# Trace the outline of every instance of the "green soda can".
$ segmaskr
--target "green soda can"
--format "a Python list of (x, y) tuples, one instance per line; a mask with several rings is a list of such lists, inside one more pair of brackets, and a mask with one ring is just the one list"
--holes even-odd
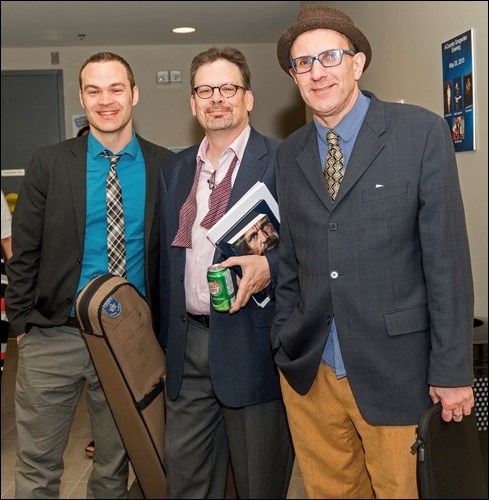
[(235, 300), (235, 293), (230, 270), (217, 264), (214, 264), (209, 267), (207, 271), (207, 277), (211, 302), (213, 307), (216, 311), (223, 312), (229, 311)]

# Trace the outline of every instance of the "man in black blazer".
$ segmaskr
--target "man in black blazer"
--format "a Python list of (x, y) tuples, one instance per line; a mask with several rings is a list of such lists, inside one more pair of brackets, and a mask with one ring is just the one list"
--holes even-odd
[[(286, 498), (293, 461), (291, 442), (281, 395), (278, 373), (274, 365), (269, 336), (274, 310), (274, 300), (261, 309), (250, 296), (268, 287), (271, 294), (275, 285), (278, 250), (273, 248), (263, 256), (253, 255), (224, 259), (207, 238), (208, 227), (201, 226), (214, 202), (213, 190), (222, 194), (223, 208), (232, 206), (258, 181), (264, 182), (275, 197), (275, 155), (278, 141), (260, 134), (250, 127), (248, 115), (253, 106), (249, 69), (245, 57), (237, 50), (212, 48), (194, 57), (191, 67), (191, 108), (206, 134), (201, 144), (186, 149), (168, 161), (162, 170), (161, 195), (161, 216), (167, 222), (161, 233), (161, 342), (167, 353), (167, 411), (165, 461), (169, 498), (224, 498), (228, 465), (230, 456), (239, 498)], [(242, 270), (235, 303), (230, 312), (217, 312), (211, 307), (206, 271), (215, 262)], [(218, 190), (228, 179), (233, 189), (227, 192)], [(232, 269), (233, 280), (236, 287), (236, 274)]]
[(279, 274), (276, 292), (277, 313), (272, 329), (272, 344), (281, 374), (282, 390), (299, 466), (310, 498), (416, 498), (416, 456), (411, 453), (416, 424), (423, 410), (433, 402), (442, 401), (442, 419), (460, 422), (474, 406), (472, 353), (473, 293), (469, 249), (453, 145), (445, 119), (417, 106), (382, 102), (369, 92), (359, 92), (358, 81), (371, 60), (371, 47), (365, 36), (344, 13), (323, 5), (308, 4), (303, 7), (296, 22), (280, 36), (277, 49), (280, 66), (294, 78), (304, 100), (313, 111), (314, 120), (291, 135), (279, 146), (277, 176), (281, 222)]
[(160, 164), (171, 155), (170, 151), (146, 141), (134, 133), (132, 125), (132, 111), (140, 96), (131, 68), (123, 58), (113, 53), (99, 53), (89, 58), (80, 69), (80, 100), (90, 124), (90, 134), (41, 149), (35, 153), (25, 175), (13, 217), (13, 257), (8, 261), (7, 271), (9, 282), (6, 293), (7, 313), (12, 330), (17, 336), (19, 356), (16, 387), (16, 417), (19, 442), (16, 469), (16, 498), (59, 498), (59, 479), (63, 472), (63, 457), (74, 415), (85, 381), (89, 384), (87, 395), (93, 433), (97, 446), (92, 473), (88, 481), (87, 498), (127, 498), (128, 459), (83, 338), (74, 318), (74, 303), (77, 293), (94, 276), (108, 272), (106, 193), (105, 185), (110, 161), (101, 154), (121, 155), (116, 170), (121, 184), (125, 226), (126, 277), (154, 303), (158, 295), (159, 239), (159, 213), (158, 176)]

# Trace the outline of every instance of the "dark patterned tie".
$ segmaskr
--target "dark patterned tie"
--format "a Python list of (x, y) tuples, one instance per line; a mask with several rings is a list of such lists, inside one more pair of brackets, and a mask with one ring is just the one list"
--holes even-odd
[(336, 197), (345, 172), (343, 153), (340, 147), (338, 134), (331, 129), (326, 136), (328, 144), (328, 150), (325, 168), (325, 177), (328, 191), (332, 200), (334, 201)]
[(119, 179), (116, 172), (116, 167), (119, 160), (122, 155), (112, 155), (105, 150), (101, 155), (110, 159), (110, 166), (106, 181), (106, 197), (107, 219), (107, 235), (108, 257), (108, 272), (126, 278), (126, 252), (122, 193)]
[[(179, 218), (179, 228), (171, 246), (187, 248), (192, 248), (192, 229), (197, 213), (197, 203), (196, 196), (199, 178), (203, 163), (199, 161), (191, 190), (185, 202), (180, 209)], [(210, 207), (208, 212), (199, 225), (206, 229), (210, 229), (224, 214), (228, 203), (231, 192), (231, 180), (233, 172), (239, 158), (235, 155), (222, 181), (212, 191), (210, 198)]]

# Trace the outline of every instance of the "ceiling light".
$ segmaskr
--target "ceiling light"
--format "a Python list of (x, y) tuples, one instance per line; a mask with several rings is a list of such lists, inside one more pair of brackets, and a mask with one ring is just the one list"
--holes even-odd
[(196, 29), (192, 27), (179, 27), (171, 29), (174, 34), (175, 33), (181, 34), (192, 33), (196, 31)]

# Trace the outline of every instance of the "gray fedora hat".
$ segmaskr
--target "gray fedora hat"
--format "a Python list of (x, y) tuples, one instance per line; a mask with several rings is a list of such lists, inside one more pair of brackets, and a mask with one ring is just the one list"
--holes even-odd
[(296, 38), (304, 32), (317, 29), (327, 29), (336, 31), (347, 37), (354, 45), (357, 51), (365, 54), (366, 60), (364, 71), (366, 70), (371, 60), (372, 54), (370, 43), (361, 31), (355, 27), (351, 18), (344, 13), (338, 10), (322, 4), (306, 4), (301, 9), (298, 15), (296, 22), (283, 33), (279, 39), (277, 46), (277, 55), (280, 65), (285, 72), (289, 74), (290, 65), (289, 64), (291, 47)]

